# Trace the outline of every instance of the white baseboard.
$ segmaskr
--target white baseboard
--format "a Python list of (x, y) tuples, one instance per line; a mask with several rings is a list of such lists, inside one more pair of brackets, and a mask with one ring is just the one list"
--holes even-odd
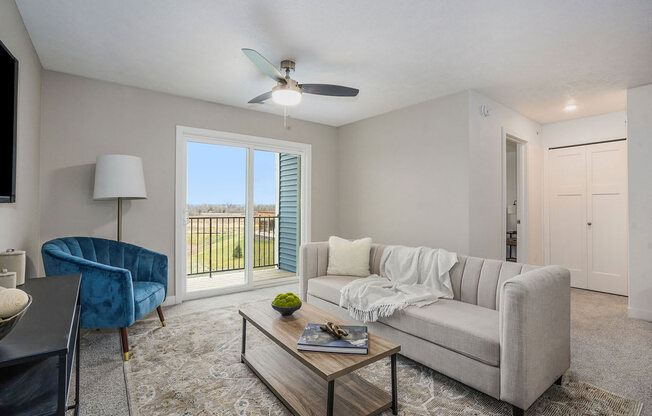
[(162, 306), (166, 306), (164, 307), (175, 305), (181, 302), (177, 302), (176, 296), (167, 296), (166, 300), (163, 302)]
[(639, 319), (652, 322), (652, 312), (651, 310), (647, 310), (635, 308), (628, 307), (628, 316), (631, 318), (635, 319)]

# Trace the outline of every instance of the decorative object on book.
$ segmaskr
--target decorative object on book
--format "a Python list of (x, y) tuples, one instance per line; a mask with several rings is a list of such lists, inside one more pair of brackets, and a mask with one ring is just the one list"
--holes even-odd
[(5, 268), (0, 271), (0, 287), (5, 288), (15, 288), (16, 286), (16, 272), (10, 271), (9, 271)]
[(11, 248), (3, 252), (0, 252), (0, 270), (7, 269), (8, 271), (16, 273), (16, 285), (20, 286), (25, 283), (25, 275), (26, 251), (18, 250)]
[[(0, 340), (1, 340), (12, 331), (12, 330), (17, 324), (32, 303), (32, 297), (21, 290), (19, 291), (24, 294), (27, 299), (27, 303), (16, 313), (10, 316), (6, 317), (2, 316), (2, 314), (0, 311)], [(1, 288), (4, 290), (0, 290), (0, 295), (5, 292), (12, 290), (20, 290), (18, 289), (7, 289)]]
[(332, 323), (333, 322), (327, 322), (327, 324), (319, 326), (322, 331), (325, 331), (339, 339), (344, 336), (345, 337), (349, 335), (347, 331), (343, 329), (340, 325)]
[[(339, 330), (345, 332), (344, 338), (342, 338), (341, 332), (337, 332), (339, 336), (328, 330), (328, 324), (331, 324), (331, 329), (335, 331), (334, 326), (330, 321), (327, 325), (317, 324), (307, 324), (298, 342), (297, 347), (298, 351), (308, 351), (351, 354), (368, 354), (368, 332), (366, 326), (338, 326)], [(321, 328), (326, 326), (326, 329)]]
[(282, 294), (276, 296), (272, 303), (272, 307), (277, 311), (283, 316), (289, 316), (301, 307), (301, 301), (298, 296), (290, 292)]

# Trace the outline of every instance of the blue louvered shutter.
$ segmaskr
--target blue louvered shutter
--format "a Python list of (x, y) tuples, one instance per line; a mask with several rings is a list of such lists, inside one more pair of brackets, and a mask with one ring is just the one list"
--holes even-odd
[(279, 269), (296, 273), (297, 255), (300, 227), (300, 157), (296, 155), (286, 154), (281, 153), (279, 156), (279, 250), (278, 254), (279, 258)]

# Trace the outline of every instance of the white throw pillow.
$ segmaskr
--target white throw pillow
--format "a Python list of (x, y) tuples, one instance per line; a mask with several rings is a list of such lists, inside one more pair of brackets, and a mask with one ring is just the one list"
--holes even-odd
[(369, 262), (371, 245), (372, 241), (370, 237), (352, 241), (334, 236), (329, 237), (329, 250), (327, 275), (342, 275), (366, 277), (370, 275)]

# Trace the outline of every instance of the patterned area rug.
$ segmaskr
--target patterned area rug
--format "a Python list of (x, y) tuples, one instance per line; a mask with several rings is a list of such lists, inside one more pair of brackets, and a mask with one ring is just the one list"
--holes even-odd
[[(129, 328), (133, 358), (125, 364), (132, 415), (148, 416), (153, 415), (221, 415), (225, 416), (290, 415), (289, 411), (239, 359), (241, 340), (241, 319), (236, 308), (224, 308), (170, 318), (166, 328), (161, 328), (158, 319), (141, 321)], [(494, 399), (404, 357), (398, 357), (399, 415), (430, 415), (511, 415), (511, 406)], [(592, 415), (639, 416), (642, 403), (620, 397), (588, 384), (576, 381), (565, 381), (563, 386), (553, 386), (528, 409), (527, 415)], [(388, 358), (357, 371), (360, 375), (389, 392), (390, 387)], [(247, 326), (247, 349), (253, 349), (271, 342), (255, 328)], [(389, 410), (382, 415), (392, 415)]]

